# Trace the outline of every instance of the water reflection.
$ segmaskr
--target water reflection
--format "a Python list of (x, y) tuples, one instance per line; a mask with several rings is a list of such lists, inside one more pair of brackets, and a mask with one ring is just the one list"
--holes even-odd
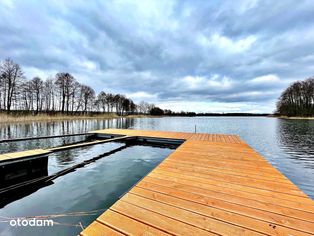
[(0, 165), (1, 170), (0, 177), (0, 207), (3, 207), (7, 204), (16, 200), (24, 197), (36, 191), (43, 186), (46, 186), (50, 184), (50, 181), (42, 182), (38, 184), (32, 182), (36, 179), (41, 179), (48, 176), (48, 156), (39, 156), (27, 159), (21, 159), (14, 161), (9, 161), (1, 162)]
[[(134, 125), (134, 119), (124, 118), (117, 118), (119, 119), (103, 120), (77, 120), (65, 121), (43, 122), (37, 122), (17, 124), (0, 124), (0, 140), (28, 137), (45, 136), (52, 136), (66, 134), (70, 134), (85, 133), (92, 130), (111, 128), (128, 128)], [(41, 148), (47, 148), (81, 142), (84, 141), (88, 141), (88, 136), (70, 136), (68, 137), (64, 137), (44, 139), (19, 141), (13, 142), (4, 142), (0, 143), (0, 154), (4, 153), (20, 151)]]
[[(93, 130), (109, 128), (126, 128), (190, 132), (194, 132), (195, 124), (197, 127), (197, 132), (229, 134), (235, 134), (239, 136), (261, 154), (272, 164), (304, 191), (314, 199), (314, 120), (288, 120), (260, 117), (166, 117), (162, 118), (141, 118), (129, 119), (123, 118), (108, 120), (83, 120), (69, 121), (37, 122), (29, 123), (0, 125), (0, 139), (29, 136), (36, 136), (53, 135), (73, 133), (80, 133)], [(50, 147), (60, 145), (65, 142), (63, 139), (48, 139), (43, 140), (20, 142), (15, 142), (5, 145), (0, 143), (0, 152), (14, 151), (22, 148), (27, 149)], [(62, 164), (62, 160), (75, 162), (75, 153), (74, 156), (61, 156), (56, 165)], [(78, 142), (81, 140), (75, 139), (69, 139), (68, 142)]]
[(309, 168), (313, 169), (314, 167), (314, 120), (301, 120), (303, 121), (295, 120), (279, 120), (277, 128), (277, 132), (280, 147), (288, 154), (290, 158), (303, 163), (305, 168)]
[(16, 123), (4, 124), (0, 124), (0, 139), (11, 139), (21, 137), (49, 136), (56, 135), (67, 134), (80, 133), (84, 133), (93, 130), (109, 128), (127, 128), (134, 125), (134, 119), (126, 118), (119, 118), (115, 119), (110, 119), (102, 120), (98, 119), (82, 120), (55, 121), (45, 122)]
[(75, 156), (76, 155), (72, 152), (70, 151), (72, 150), (65, 150), (67, 151), (63, 151), (62, 154), (63, 155), (58, 155), (58, 159), (57, 157), (58, 164), (62, 164), (60, 165), (64, 164), (73, 163)]
[[(0, 222), (0, 235), (78, 235), (82, 228), (77, 227), (69, 227), (68, 225), (77, 225), (79, 221), (85, 226), (91, 223), (100, 214), (109, 207), (122, 195), (174, 150), (167, 148), (134, 145), (122, 150), (121, 149), (126, 144), (114, 142), (75, 149), (70, 149), (73, 154), (75, 163), (79, 163), (87, 159), (97, 156), (102, 155), (107, 152), (120, 147), (120, 151), (91, 163), (83, 168), (69, 173), (57, 179), (53, 180), (53, 184), (37, 190), (31, 194), (9, 204), (0, 209), (0, 215), (4, 217), (33, 216), (63, 214), (71, 212), (77, 212), (97, 210), (96, 215), (85, 215), (77, 217), (62, 217), (53, 220), (65, 224), (60, 226), (50, 227), (12, 227), (6, 222)], [(65, 164), (72, 167), (73, 163), (63, 163), (64, 166), (59, 165), (57, 158), (63, 156), (63, 152), (57, 152), (49, 157), (48, 171), (49, 175), (54, 172), (64, 168)]]

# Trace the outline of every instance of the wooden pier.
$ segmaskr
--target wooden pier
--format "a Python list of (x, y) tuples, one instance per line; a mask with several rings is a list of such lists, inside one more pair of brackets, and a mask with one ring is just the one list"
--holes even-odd
[(136, 130), (118, 130), (108, 129), (92, 132), (101, 135), (111, 135), (115, 136), (124, 135), (130, 137), (156, 138), (182, 140), (183, 144), (179, 147), (151, 172), (138, 183), (134, 187), (82, 232), (80, 236), (107, 235), (262, 235), (314, 235), (314, 202), (288, 179), (261, 156), (237, 136), (231, 135), (201, 134), (174, 132), (144, 131)]
[(21, 160), (22, 159), (31, 157), (44, 156), (49, 155), (47, 154), (52, 153), (48, 150), (40, 149), (37, 149), (33, 150), (17, 152), (2, 154), (0, 154), (0, 166), (1, 164), (1, 163), (5, 163), (7, 161), (9, 162)]
[(21, 170), (32, 175), (36, 172), (27, 170), (19, 163), (23, 161), (35, 163), (35, 161), (44, 163), (50, 153), (58, 151), (115, 141), (133, 140), (182, 144), (159, 165), (132, 188), (119, 200), (82, 232), (80, 236), (109, 235), (314, 235), (314, 202), (279, 171), (237, 136), (229, 135), (133, 130), (125, 130), (107, 129), (90, 132), (88, 134), (99, 136), (98, 140), (85, 142), (47, 149), (42, 149), (4, 154), (0, 155), (1, 178), (12, 179), (12, 174), (6, 176), (3, 170), (10, 168), (11, 164), (23, 168), (15, 175), (19, 178)]

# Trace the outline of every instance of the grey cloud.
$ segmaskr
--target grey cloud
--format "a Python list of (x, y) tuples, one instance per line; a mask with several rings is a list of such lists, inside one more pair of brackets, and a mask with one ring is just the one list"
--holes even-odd
[[(110, 91), (131, 94), (142, 92), (149, 94), (157, 94), (157, 101), (214, 101), (231, 103), (242, 102), (256, 102), (262, 105), (264, 101), (274, 101), (282, 89), (294, 80), (303, 79), (313, 75), (314, 49), (313, 43), (314, 39), (314, 4), (310, 1), (206, 1), (171, 1), (135, 2), (95, 1), (91, 2), (81, 1), (30, 1), (13, 2), (11, 4), (0, 3), (0, 54), (2, 58), (11, 57), (26, 68), (35, 68), (42, 71), (70, 71), (80, 80), (92, 86), (98, 91), (105, 89)], [(180, 81), (189, 76), (209, 78), (214, 74), (230, 78), (231, 83), (230, 87), (208, 86), (190, 87)], [(248, 81), (265, 75), (276, 74), (281, 82), (253, 84)]]

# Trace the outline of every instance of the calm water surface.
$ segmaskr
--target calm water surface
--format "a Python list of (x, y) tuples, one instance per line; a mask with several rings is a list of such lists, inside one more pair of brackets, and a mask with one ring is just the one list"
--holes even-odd
[[(0, 125), (0, 140), (9, 138), (31, 136), (38, 136), (77, 133), (106, 128), (123, 128), (194, 132), (195, 124), (198, 132), (232, 134), (236, 134), (260, 153), (270, 162), (305, 192), (314, 199), (314, 120), (286, 120), (273, 118), (253, 117), (194, 117), (190, 118), (184, 117), (147, 118), (104, 120), (99, 120), (52, 122), (35, 122), (27, 124), (20, 124)], [(74, 172), (61, 177), (55, 180), (54, 184), (41, 189), (32, 194), (11, 203), (0, 209), (0, 216), (42, 215), (78, 211), (87, 211), (107, 208), (122, 194), (172, 152), (173, 149), (142, 146), (132, 146), (100, 160)], [(125, 145), (121, 143), (110, 143), (55, 153), (49, 157), (48, 170), (50, 174), (90, 158)], [(77, 234), (81, 230), (76, 227), (60, 225), (49, 229), (23, 229), (7, 227), (7, 223), (0, 223), (0, 234), (9, 235), (41, 235), (44, 231), (46, 235), (54, 235)], [(45, 140), (7, 143), (0, 143), (0, 152), (15, 151), (24, 149), (56, 146), (66, 143), (81, 141), (85, 136), (66, 139), (49, 139)], [(76, 224), (81, 221), (84, 226), (88, 224), (100, 214), (90, 216), (55, 219), (61, 223)]]
[[(53, 184), (42, 188), (36, 191), (10, 203), (0, 209), (0, 235), (4, 235), (8, 236), (13, 235), (76, 235), (82, 230), (79, 226), (80, 221), (82, 225), (87, 226), (115, 202), (137, 182), (149, 172), (175, 149), (135, 145), (126, 147), (124, 143), (107, 143), (87, 147), (69, 150), (55, 153), (49, 157), (48, 172), (52, 174), (65, 168), (88, 159), (98, 156), (109, 151), (124, 147), (125, 148), (109, 156), (100, 159), (95, 162), (75, 171), (60, 177), (53, 181)], [(74, 212), (87, 212), (93, 214), (82, 216), (83, 215), (51, 218), (54, 220), (54, 227), (11, 227), (4, 217), (41, 216), (72, 213)]]
[(196, 124), (197, 132), (228, 134), (234, 134), (238, 135), (247, 143), (260, 153), (271, 163), (314, 200), (314, 120), (290, 120), (262, 117), (193, 117), (189, 118), (185, 117), (179, 117), (177, 118), (136, 119), (131, 127), (135, 129), (148, 129), (193, 132)]

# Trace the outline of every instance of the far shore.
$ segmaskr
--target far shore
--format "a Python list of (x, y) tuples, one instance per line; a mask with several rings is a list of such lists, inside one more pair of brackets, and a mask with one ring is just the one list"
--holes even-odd
[(270, 117), (283, 119), (294, 120), (314, 120), (314, 117), (296, 117), (282, 116), (270, 115), (272, 116), (268, 116)]
[[(210, 115), (206, 116), (207, 115), (185, 116), (181, 116), (153, 115), (147, 115), (143, 114), (133, 115), (118, 115), (114, 113), (95, 114), (81, 115), (83, 114), (77, 115), (71, 115), (59, 114), (53, 115), (45, 114), (31, 115), (33, 114), (21, 115), (9, 115), (5, 113), (0, 113), (0, 124), (11, 123), (37, 122), (63, 121), (76, 120), (83, 120), (102, 119), (106, 120), (106, 119), (129, 118), (145, 118), (176, 117), (233, 117), (225, 114), (214, 115)], [(314, 117), (293, 117), (274, 115), (257, 115), (255, 116), (284, 119), (293, 120), (314, 120)], [(237, 115), (234, 117), (254, 117), (254, 114), (250, 115)]]
[(272, 118), (276, 118), (290, 120), (314, 120), (314, 117), (312, 116), (289, 116), (273, 115), (269, 115), (268, 117)]
[(135, 118), (148, 117), (150, 116), (144, 115), (127, 115), (121, 116), (114, 114), (108, 114), (86, 115), (49, 115), (45, 114), (33, 115), (15, 116), (4, 114), (0, 114), (0, 124), (9, 123), (13, 123), (34, 122), (41, 122), (58, 121), (77, 120), (81, 120), (102, 119), (106, 119), (127, 118)]

